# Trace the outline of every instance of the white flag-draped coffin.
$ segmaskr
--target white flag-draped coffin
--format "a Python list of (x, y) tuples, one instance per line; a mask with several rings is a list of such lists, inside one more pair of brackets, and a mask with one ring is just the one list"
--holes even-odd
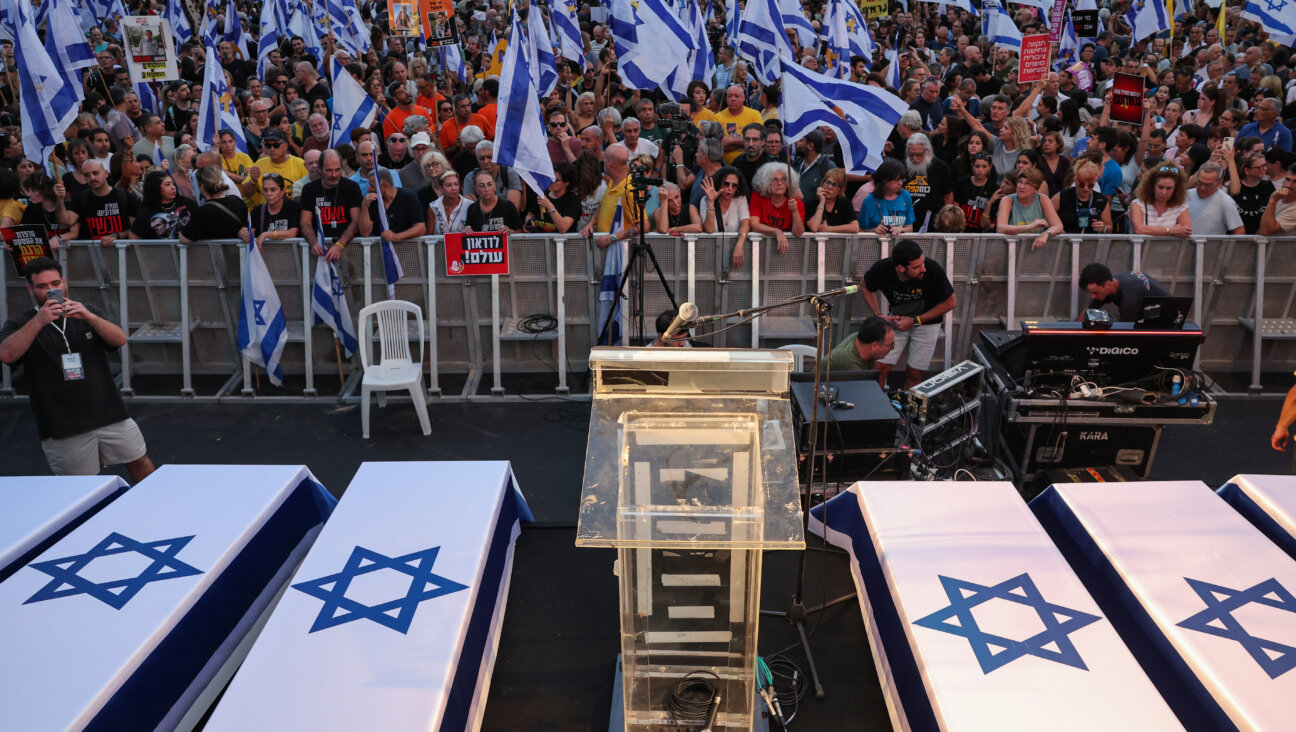
[(506, 462), (403, 462), (363, 464), (280, 602), (206, 727), (207, 732), (261, 730), (330, 730), (437, 731), (477, 729), (483, 712), (507, 594), (514, 542), (522, 521), (533, 520)]
[(120, 477), (110, 476), (41, 476), (0, 478), (0, 582), (34, 558), (69, 531), (127, 490), (128, 486)]
[(0, 701), (6, 730), (100, 729), (113, 730), (173, 729), (222, 670), (231, 653), (301, 559), (334, 501), (303, 466), (189, 466), (167, 465), (128, 491), (0, 584), (0, 644), (5, 657), (0, 666)]
[(1221, 497), (1291, 557), (1296, 558), (1296, 477), (1287, 475), (1237, 475), (1217, 491)]
[(864, 482), (811, 511), (810, 529), (848, 552), (869, 638), (895, 730), (1179, 730), (1176, 718), (1013, 487), (1006, 482)]
[(1296, 695), (1296, 563), (1200, 481), (1053, 485), (1033, 501), (1031, 507), (1113, 621), (1154, 682), (1182, 719), (1193, 720), (1195, 728), (1263, 730), (1291, 728), (1291, 701)]

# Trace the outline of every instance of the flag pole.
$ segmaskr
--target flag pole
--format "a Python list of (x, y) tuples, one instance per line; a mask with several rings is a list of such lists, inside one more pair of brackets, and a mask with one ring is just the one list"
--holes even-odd
[(335, 355), (337, 363), (339, 383), (341, 389), (344, 385), (344, 381), (342, 361), (342, 357), (340, 349), (340, 341), (335, 331), (334, 335)]

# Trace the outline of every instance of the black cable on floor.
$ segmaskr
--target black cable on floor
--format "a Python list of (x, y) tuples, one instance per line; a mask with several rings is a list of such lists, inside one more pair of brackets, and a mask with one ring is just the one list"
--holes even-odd
[(719, 677), (713, 673), (699, 670), (689, 673), (679, 680), (672, 691), (669, 701), (669, 707), (676, 722), (687, 724), (705, 724), (708, 720), (710, 709), (719, 689)]

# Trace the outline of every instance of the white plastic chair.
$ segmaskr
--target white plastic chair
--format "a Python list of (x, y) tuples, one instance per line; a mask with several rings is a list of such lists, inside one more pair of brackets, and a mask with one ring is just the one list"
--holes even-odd
[[(361, 390), (362, 436), (367, 439), (370, 435), (369, 425), (370, 393), (376, 391), (380, 408), (386, 406), (385, 391), (408, 390), (418, 415), (423, 435), (430, 435), (430, 428), (425, 395), (422, 385), (422, 366), (425, 342), (423, 318), (419, 306), (402, 300), (389, 300), (368, 305), (359, 312), (359, 329), (363, 374)], [(414, 361), (410, 356), (408, 319), (411, 315), (416, 320), (418, 336), (418, 358)], [(371, 320), (376, 322), (378, 328), (380, 356), (379, 363), (371, 363), (372, 337), (370, 331)]]
[(817, 349), (813, 346), (802, 344), (790, 344), (779, 347), (779, 350), (784, 350), (791, 351), (794, 355), (794, 363), (795, 371), (799, 372), (804, 371), (805, 359), (809, 358), (813, 359), (817, 357)]

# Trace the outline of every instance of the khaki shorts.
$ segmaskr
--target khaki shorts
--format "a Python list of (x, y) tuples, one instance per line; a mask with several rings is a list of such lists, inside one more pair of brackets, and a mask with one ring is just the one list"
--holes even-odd
[(51, 438), (42, 440), (41, 445), (52, 471), (57, 475), (97, 475), (103, 466), (129, 463), (145, 456), (148, 452), (141, 432), (132, 418), (68, 438)]
[(908, 350), (907, 366), (918, 371), (926, 371), (929, 367), (941, 330), (941, 322), (912, 327), (909, 331), (894, 330), (895, 346), (888, 355), (878, 362), (894, 366), (898, 363), (903, 351)]

